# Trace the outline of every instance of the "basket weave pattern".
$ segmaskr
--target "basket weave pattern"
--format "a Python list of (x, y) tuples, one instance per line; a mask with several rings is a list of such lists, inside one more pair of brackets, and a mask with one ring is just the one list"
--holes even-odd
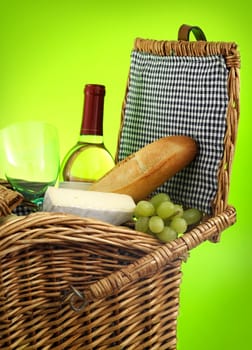
[[(1, 235), (2, 246), (0, 255), (1, 265), (0, 317), (1, 321), (0, 332), (0, 349), (137, 349), (160, 349), (164, 348), (175, 349), (175, 342), (179, 289), (181, 275), (180, 268), (181, 262), (179, 258), (172, 264), (167, 264), (166, 268), (155, 274), (150, 272), (150, 276), (141, 278), (137, 283), (130, 283), (125, 289), (116, 291), (112, 297), (109, 292), (105, 299), (101, 298), (87, 304), (84, 310), (77, 312), (70, 307), (70, 300), (78, 308), (78, 297), (72, 291), (71, 286), (80, 291), (87, 290), (95, 281), (103, 278), (155, 250), (160, 244), (157, 240), (131, 230), (68, 215), (37, 213), (12, 222), (4, 226)], [(102, 288), (93, 288), (94, 294), (105, 294), (109, 280), (104, 282)]]

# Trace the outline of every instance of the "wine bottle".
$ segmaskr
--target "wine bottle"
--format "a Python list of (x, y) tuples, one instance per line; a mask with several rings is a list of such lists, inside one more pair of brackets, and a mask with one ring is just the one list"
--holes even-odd
[(84, 89), (84, 100), (82, 120), (80, 134), (78, 142), (68, 151), (63, 160), (61, 167), (59, 178), (59, 182), (74, 182), (77, 186), (76, 182), (91, 183), (99, 179), (115, 165), (113, 158), (105, 146), (103, 140), (103, 115), (104, 105), (105, 87), (102, 85), (87, 84)]

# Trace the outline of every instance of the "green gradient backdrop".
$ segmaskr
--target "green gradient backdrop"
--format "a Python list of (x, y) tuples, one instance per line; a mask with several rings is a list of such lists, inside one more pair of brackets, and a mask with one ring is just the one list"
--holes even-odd
[(5, 1), (0, 0), (0, 128), (15, 120), (34, 119), (46, 120), (56, 125), (59, 130), (62, 156), (76, 140), (79, 130), (83, 99), (83, 86), (87, 83), (104, 83), (107, 90), (105, 112), (105, 142), (114, 155), (116, 147), (121, 105), (124, 94), (129, 66), (129, 58), (134, 39), (138, 36), (156, 39), (176, 39), (178, 27), (183, 23), (198, 25), (203, 28), (209, 41), (236, 41), (239, 45), (242, 58), (241, 81), (241, 116), (238, 141), (232, 175), (232, 183), (229, 202), (237, 207), (238, 223), (223, 234), (221, 242), (216, 245), (207, 242), (191, 252), (191, 257), (183, 267), (184, 276), (181, 288), (181, 298), (180, 315), (178, 321), (178, 350), (198, 350), (251, 349), (251, 329), (252, 259), (251, 254), (252, 234), (251, 223), (248, 219), (251, 205), (247, 206), (251, 193), (249, 165), (251, 158), (250, 146), (251, 138), (251, 50), (249, 36), (249, 26), (251, 19), (251, 13), (247, 0), (241, 0), (234, 6), (227, 0), (205, 3), (197, 0), (190, 3), (184, 0), (173, 2), (166, 0), (149, 1), (145, 0), (131, 1), (116, 5), (116, 1), (104, 1), (97, 0), (90, 3), (84, 0)]

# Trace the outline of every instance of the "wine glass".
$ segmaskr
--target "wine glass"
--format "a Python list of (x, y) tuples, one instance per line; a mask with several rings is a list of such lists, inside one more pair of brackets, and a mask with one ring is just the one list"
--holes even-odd
[(1, 131), (2, 144), (5, 175), (7, 179), (14, 189), (21, 193), (28, 200), (36, 204), (40, 210), (42, 207), (44, 195), (48, 186), (52, 186), (56, 183), (59, 171), (60, 163), (59, 140), (57, 130), (53, 125), (40, 121), (25, 121), (9, 125)]

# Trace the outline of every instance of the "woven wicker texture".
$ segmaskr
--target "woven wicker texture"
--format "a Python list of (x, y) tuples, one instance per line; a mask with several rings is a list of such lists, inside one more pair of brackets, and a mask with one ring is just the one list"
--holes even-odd
[[(228, 208), (225, 213), (199, 226), (183, 237), (169, 244), (162, 244), (152, 237), (126, 228), (118, 227), (92, 220), (64, 214), (48, 213), (38, 213), (14, 220), (1, 227), (1, 246), (0, 259), (1, 263), (0, 316), (0, 349), (7, 349), (150, 349), (176, 349), (176, 329), (179, 299), (179, 288), (181, 280), (181, 259), (186, 258), (188, 251), (236, 221), (234, 208)], [(80, 308), (79, 312), (73, 310)]]
[(9, 215), (13, 209), (17, 207), (23, 200), (23, 196), (17, 192), (5, 187), (6, 186), (0, 185), (0, 217), (3, 216)]
[[(70, 305), (72, 286), (82, 292), (92, 283), (104, 277), (153, 251), (161, 244), (150, 236), (146, 237), (129, 229), (124, 229), (106, 224), (65, 215), (37, 213), (12, 222), (1, 229), (1, 251), (0, 255), (1, 265), (0, 316), (0, 349), (7, 349), (160, 349), (164, 348), (175, 349), (176, 320), (180, 280), (181, 276), (179, 260), (152, 276), (142, 278), (135, 284), (131, 283), (121, 291), (114, 290), (115, 294), (111, 297), (109, 292), (107, 298), (91, 302), (80, 312), (73, 311)], [(78, 307), (78, 297), (73, 301)], [(102, 291), (106, 294), (106, 283)]]
[[(181, 279), (181, 264), (188, 256), (190, 251), (207, 240), (216, 242), (224, 230), (236, 222), (236, 209), (227, 204), (231, 166), (234, 152), (239, 114), (239, 57), (235, 44), (197, 42), (193, 43), (179, 42), (160, 42), (138, 39), (134, 47), (140, 50), (145, 49), (165, 54), (174, 51), (178, 54), (223, 54), (229, 69), (228, 87), (229, 91), (229, 101), (227, 115), (227, 127), (224, 143), (223, 159), (218, 173), (219, 181), (218, 193), (213, 204), (213, 215), (204, 218), (202, 223), (172, 242), (163, 244), (151, 236), (138, 232), (126, 227), (118, 227), (91, 219), (82, 218), (66, 214), (37, 212), (21, 218), (15, 218), (1, 226), (0, 237), (0, 350), (61, 350), (65, 349), (98, 350), (176, 350), (176, 330), (179, 307), (179, 294)], [(124, 114), (123, 105), (122, 118)]]

